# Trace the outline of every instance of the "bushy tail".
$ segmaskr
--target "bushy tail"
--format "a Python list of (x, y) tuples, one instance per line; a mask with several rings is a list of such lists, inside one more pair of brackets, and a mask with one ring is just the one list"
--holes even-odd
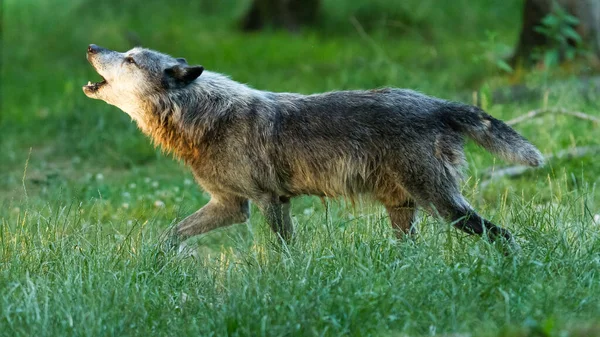
[(470, 137), (480, 145), (489, 151), (508, 161), (531, 166), (539, 166), (543, 164), (544, 160), (542, 155), (539, 150), (526, 139), (505, 123), (493, 117), (476, 107), (467, 105), (457, 104), (452, 104), (445, 109), (443, 119), (453, 128), (460, 131)]

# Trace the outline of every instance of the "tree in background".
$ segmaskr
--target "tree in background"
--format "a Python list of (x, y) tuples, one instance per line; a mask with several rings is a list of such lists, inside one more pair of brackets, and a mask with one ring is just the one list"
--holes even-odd
[(583, 45), (598, 58), (600, 58), (600, 0), (524, 0), (523, 23), (519, 41), (512, 59), (513, 64), (519, 63), (530, 64), (535, 61), (543, 61), (546, 65), (558, 63), (566, 59), (571, 59), (582, 50)]
[(303, 25), (311, 24), (316, 18), (319, 8), (319, 0), (253, 0), (252, 4), (249, 10), (242, 20), (242, 29), (249, 31), (258, 30), (267, 27), (280, 28), (284, 28), (290, 31), (296, 31)]

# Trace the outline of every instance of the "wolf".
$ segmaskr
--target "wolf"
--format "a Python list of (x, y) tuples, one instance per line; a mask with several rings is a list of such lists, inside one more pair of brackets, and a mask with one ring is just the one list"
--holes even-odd
[(92, 44), (87, 48), (87, 59), (104, 80), (82, 86), (87, 97), (102, 100), (123, 110), (153, 142), (188, 165), (198, 183), (212, 197), (206, 205), (180, 222), (172, 233), (179, 242), (214, 229), (246, 221), (249, 216), (249, 202), (256, 204), (277, 236), (286, 241), (293, 237), (293, 227), (290, 215), (290, 199), (300, 195), (354, 198), (361, 195), (379, 202), (386, 208), (392, 227), (399, 238), (412, 235), (417, 207), (446, 220), (465, 233), (483, 235), (493, 241), (500, 238), (512, 241), (511, 233), (479, 215), (460, 192), (460, 182), (465, 164), (464, 143), (466, 137), (505, 160), (531, 166), (542, 166), (543, 158), (537, 148), (510, 127), (477, 107), (432, 97), (410, 90), (393, 88), (341, 91), (307, 95), (256, 90), (220, 74), (153, 50), (137, 47), (125, 52), (112, 51)]

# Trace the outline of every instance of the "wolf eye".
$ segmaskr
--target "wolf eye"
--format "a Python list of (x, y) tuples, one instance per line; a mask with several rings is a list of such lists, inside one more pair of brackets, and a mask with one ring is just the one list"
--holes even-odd
[(124, 61), (125, 59), (125, 63), (126, 62), (130, 64), (135, 64), (135, 60), (131, 57), (125, 57)]

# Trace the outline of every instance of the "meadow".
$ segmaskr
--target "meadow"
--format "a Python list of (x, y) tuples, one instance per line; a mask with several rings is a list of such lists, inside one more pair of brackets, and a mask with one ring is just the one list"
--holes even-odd
[[(499, 61), (508, 55), (519, 34), (521, 1), (417, 1), (323, 0), (319, 23), (296, 34), (268, 29), (257, 33), (241, 33), (236, 25), (248, 1), (4, 0), (0, 7), (2, 24), (0, 99), (0, 336), (478, 336), (600, 336), (600, 164), (597, 149), (582, 157), (551, 156), (581, 147), (600, 148), (600, 125), (563, 114), (548, 114), (521, 122), (514, 127), (552, 158), (543, 168), (489, 180), (490, 173), (509, 166), (471, 143), (467, 143), (468, 172), (462, 191), (481, 214), (513, 231), (523, 251), (505, 256), (497, 246), (459, 232), (446, 223), (420, 212), (417, 239), (396, 241), (382, 207), (365, 200), (354, 206), (345, 201), (304, 197), (293, 200), (293, 220), (298, 236), (292, 245), (280, 245), (256, 208), (247, 223), (224, 228), (192, 240), (183, 254), (163, 249), (165, 230), (209, 201), (182, 164), (156, 150), (124, 113), (104, 103), (86, 98), (80, 87), (99, 78), (85, 59), (85, 49), (90, 42), (122, 52), (138, 44), (174, 55), (260, 89), (304, 93), (389, 86), (409, 88), (444, 98), (479, 104), (495, 117), (508, 121), (533, 110), (555, 107), (599, 117), (600, 97), (596, 88), (586, 89), (577, 78), (597, 75), (599, 69), (579, 60), (558, 67), (503, 70)], [(539, 93), (523, 99), (501, 99), (493, 94), (515, 85), (539, 89)]]

